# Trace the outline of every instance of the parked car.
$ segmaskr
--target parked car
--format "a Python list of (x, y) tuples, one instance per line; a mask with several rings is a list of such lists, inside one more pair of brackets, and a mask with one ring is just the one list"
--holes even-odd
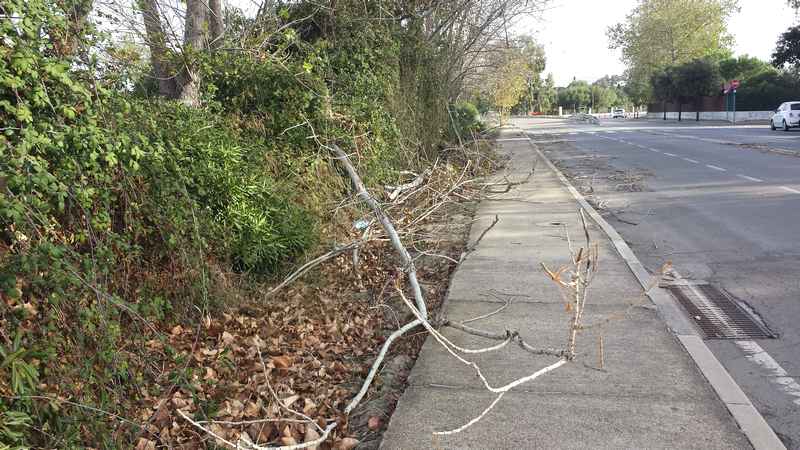
[(800, 100), (782, 103), (772, 116), (770, 122), (770, 127), (773, 131), (780, 127), (784, 131), (788, 131), (790, 127), (800, 127)]
[(622, 108), (616, 108), (612, 110), (612, 118), (625, 118), (625, 110)]

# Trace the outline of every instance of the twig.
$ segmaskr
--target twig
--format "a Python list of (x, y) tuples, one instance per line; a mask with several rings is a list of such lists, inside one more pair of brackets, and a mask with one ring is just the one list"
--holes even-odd
[(494, 407), (502, 398), (505, 394), (505, 392), (501, 392), (489, 406), (479, 415), (460, 427), (451, 430), (445, 431), (433, 432), (434, 435), (446, 435), (455, 434), (465, 430), (479, 421), (490, 411), (494, 408)]
[(393, 201), (403, 192), (420, 186), (423, 182), (426, 176), (430, 176), (430, 170), (426, 170), (426, 171), (419, 175), (417, 175), (415, 179), (408, 183), (400, 185), (395, 187), (387, 186), (388, 189), (394, 190), (389, 194), (388, 198)]
[(418, 319), (408, 323), (391, 334), (384, 343), (367, 377), (363, 383), (358, 393), (350, 402), (344, 410), (345, 413), (350, 413), (359, 403), (366, 393), (382, 362), (387, 352), (389, 347), (393, 341), (404, 334), (411, 329), (423, 323), (422, 320)]
[(504, 333), (495, 333), (474, 328), (466, 325), (462, 322), (445, 321), (442, 326), (450, 327), (470, 334), (482, 337), (489, 339), (498, 340), (504, 340), (508, 339), (512, 335), (507, 331)]
[(483, 231), (472, 245), (469, 246), (466, 253), (470, 253), (475, 250), (477, 246), (483, 238), (499, 221), (499, 215), (495, 215), (493, 222), (485, 229)]
[(461, 324), (464, 324), (484, 319), (492, 316), (501, 312), (507, 308), (511, 303), (511, 299), (507, 299), (505, 304), (500, 307), (494, 311), (471, 319), (461, 321)]
[(299, 444), (283, 446), (265, 447), (243, 441), (236, 443), (231, 442), (209, 430), (199, 423), (191, 418), (181, 410), (176, 410), (180, 416), (191, 424), (205, 433), (215, 438), (218, 442), (222, 442), (232, 448), (239, 450), (246, 446), (254, 450), (298, 450), (317, 446), (326, 440), (333, 429), (337, 426), (337, 422), (332, 422), (323, 429), (321, 436), (317, 439)]
[(342, 247), (337, 248), (322, 255), (304, 264), (288, 276), (279, 284), (265, 294), (265, 298), (269, 298), (280, 290), (293, 282), (302, 276), (316, 266), (326, 261), (334, 258), (352, 249), (356, 249), (367, 242), (366, 237), (350, 243)]

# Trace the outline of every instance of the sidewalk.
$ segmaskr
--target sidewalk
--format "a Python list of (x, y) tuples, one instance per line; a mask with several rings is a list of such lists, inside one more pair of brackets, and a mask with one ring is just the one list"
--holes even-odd
[[(495, 397), (484, 389), (472, 370), (455, 360), (432, 338), (427, 339), (383, 439), (383, 449), (457, 448), (495, 449), (748, 449), (750, 444), (696, 366), (658, 316), (651, 301), (646, 298), (624, 316), (598, 328), (587, 329), (579, 336), (577, 360), (509, 392), (481, 421), (459, 434), (433, 437), (432, 432), (457, 428), (480, 414)], [(504, 304), (487, 292), (514, 294), (512, 304), (502, 312), (469, 324), (488, 331), (518, 330), (525, 339), (539, 347), (563, 347), (568, 331), (568, 317), (556, 286), (541, 272), (540, 261), (555, 269), (569, 260), (564, 228), (578, 246), (582, 235), (577, 203), (555, 175), (516, 130), (504, 129), (499, 140), (502, 152), (511, 155), (509, 178), (522, 180), (535, 163), (537, 168), (530, 180), (497, 199), (482, 201), (469, 240), (473, 243), (498, 214), (500, 221), (486, 234), (475, 252), (463, 263), (454, 276), (445, 307), (449, 320), (463, 320), (489, 313)], [(589, 223), (591, 236), (600, 246), (599, 272), (591, 285), (584, 324), (592, 324), (626, 310), (641, 294), (641, 287), (606, 235), (593, 223)], [(553, 357), (532, 355), (511, 344), (496, 352), (467, 356), (482, 367), (490, 383), (497, 386), (529, 374), (557, 360)], [(471, 348), (486, 347), (498, 343), (449, 329), (441, 331), (458, 345)], [(599, 371), (599, 336), (603, 337), (604, 369)]]

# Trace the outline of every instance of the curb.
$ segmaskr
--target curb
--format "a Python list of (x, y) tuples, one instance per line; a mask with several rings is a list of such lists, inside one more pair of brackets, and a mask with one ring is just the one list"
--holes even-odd
[[(732, 377), (699, 336), (694, 326), (688, 320), (669, 293), (660, 287), (653, 287), (647, 295), (657, 307), (660, 315), (675, 335), (703, 375), (711, 385), (755, 450), (786, 450), (785, 446)], [(564, 175), (529, 138), (530, 146), (557, 176), (573, 197), (610, 239), (616, 249), (638, 281), (643, 289), (647, 289), (652, 277), (616, 230), (594, 209)]]

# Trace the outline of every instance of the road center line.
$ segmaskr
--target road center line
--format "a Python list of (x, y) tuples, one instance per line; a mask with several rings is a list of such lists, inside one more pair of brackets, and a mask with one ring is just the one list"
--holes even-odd
[(685, 158), (681, 158), (686, 161), (694, 164), (698, 164), (699, 162), (699, 161), (683, 157)]
[[(711, 169), (724, 172), (728, 170), (717, 166), (716, 166), (708, 164), (707, 163), (706, 167), (711, 168)], [(800, 193), (799, 191), (798, 193)]]
[(800, 190), (798, 190), (788, 187), (784, 186), (780, 186), (778, 187), (786, 191), (797, 194), (800, 194)]
[(677, 157), (678, 155), (666, 152), (664, 152), (662, 153), (668, 156)]
[(737, 174), (737, 178), (738, 177), (751, 181), (758, 182), (763, 182), (763, 180), (758, 178), (748, 176), (741, 174)]

